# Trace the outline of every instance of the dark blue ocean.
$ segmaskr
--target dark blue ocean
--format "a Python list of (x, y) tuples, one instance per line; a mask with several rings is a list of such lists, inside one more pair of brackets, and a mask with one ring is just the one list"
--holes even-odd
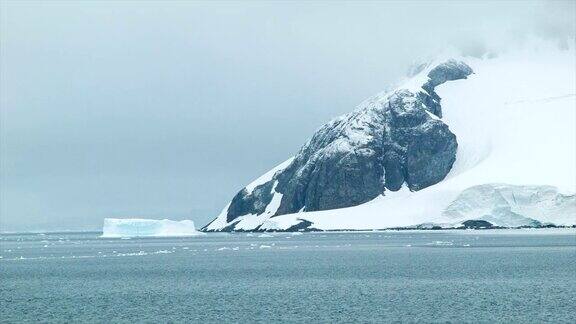
[(292, 322), (299, 323), (322, 322), (435, 322), (576, 323), (576, 231), (564, 230), (418, 231), (281, 234), (208, 234), (201, 237), (175, 238), (103, 239), (99, 233), (5, 234), (0, 236), (0, 321), (7, 323), (30, 322), (237, 322)]

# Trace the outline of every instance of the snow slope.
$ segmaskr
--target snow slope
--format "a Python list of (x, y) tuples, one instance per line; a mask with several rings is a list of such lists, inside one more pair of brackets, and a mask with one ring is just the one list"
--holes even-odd
[[(239, 217), (237, 220), (236, 228), (240, 230), (251, 230), (259, 226), (275, 214), (280, 204), (282, 198), (282, 194), (276, 191), (277, 181), (271, 189), (272, 198), (270, 203), (266, 207), (265, 212), (259, 215), (251, 214)], [(252, 192), (256, 187), (271, 180), (276, 173), (282, 171), (291, 164), (294, 158), (292, 157), (278, 165), (246, 186), (245, 188), (248, 193)], [(227, 218), (227, 214), (230, 204), (228, 204), (214, 220), (209, 225), (209, 229), (221, 229), (228, 226)]]
[(284, 169), (291, 164), (294, 158), (292, 157), (291, 157), (266, 173), (249, 184), (245, 187), (248, 193), (251, 193), (254, 189), (256, 187), (259, 185), (263, 184), (268, 181), (271, 180), (275, 173)]
[[(248, 215), (242, 221), (252, 220), (242, 229), (253, 229), (260, 225), (260, 230), (285, 230), (305, 220), (312, 223), (311, 227), (328, 230), (343, 229), (369, 229), (411, 226), (423, 223), (452, 223), (464, 220), (471, 215), (463, 213), (460, 218), (444, 211), (466, 189), (481, 185), (497, 186), (503, 184), (539, 191), (538, 186), (550, 186), (557, 190), (556, 195), (547, 196), (550, 201), (536, 206), (550, 206), (561, 212), (530, 213), (539, 221), (565, 225), (576, 224), (576, 208), (574, 203), (576, 188), (576, 72), (576, 54), (574, 50), (559, 50), (553, 47), (541, 46), (527, 50), (511, 52), (491, 58), (456, 57), (471, 67), (474, 72), (466, 81), (442, 83), (436, 90), (442, 100), (442, 119), (457, 137), (458, 145), (455, 164), (446, 178), (437, 184), (413, 193), (405, 187), (396, 192), (389, 192), (359, 206), (330, 210), (290, 214), (271, 217)], [(399, 87), (417, 91), (425, 78), (425, 71), (407, 80)], [(568, 199), (567, 208), (556, 209), (553, 204)], [(220, 216), (211, 226), (218, 228), (218, 223)]]
[(202, 235), (203, 233), (196, 230), (193, 221), (189, 220), (178, 221), (174, 221), (166, 219), (161, 220), (145, 219), (124, 219), (104, 218), (103, 234), (102, 237), (136, 237), (151, 236), (155, 237), (176, 236), (187, 236)]

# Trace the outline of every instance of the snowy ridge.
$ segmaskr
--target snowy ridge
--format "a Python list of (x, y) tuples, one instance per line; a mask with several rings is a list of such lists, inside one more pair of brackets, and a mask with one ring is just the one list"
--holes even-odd
[(271, 180), (276, 173), (277, 172), (282, 170), (286, 168), (293, 161), (294, 157), (292, 157), (285, 161), (280, 164), (252, 182), (245, 187), (245, 188), (249, 194), (250, 193), (254, 190), (254, 188), (267, 182)]

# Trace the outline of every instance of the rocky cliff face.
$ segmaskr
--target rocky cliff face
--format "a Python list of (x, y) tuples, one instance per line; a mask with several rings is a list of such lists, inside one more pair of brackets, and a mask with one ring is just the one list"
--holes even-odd
[(436, 87), (448, 81), (464, 79), (473, 72), (464, 62), (450, 60), (444, 63), (426, 67), (406, 85), (395, 90), (369, 99), (352, 112), (322, 126), (291, 160), (266, 179), (243, 189), (236, 195), (220, 217), (204, 229), (210, 230), (235, 229), (235, 224), (244, 216), (270, 217), (302, 211), (315, 211), (354, 206), (367, 202), (389, 191), (397, 191), (404, 185), (413, 192), (438, 183), (445, 178), (455, 161), (457, 146), (457, 137), (442, 120), (441, 99), (435, 91)]

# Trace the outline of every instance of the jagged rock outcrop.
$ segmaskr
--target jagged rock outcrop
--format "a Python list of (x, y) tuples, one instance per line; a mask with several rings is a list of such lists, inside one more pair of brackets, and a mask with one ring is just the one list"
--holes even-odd
[(315, 211), (354, 206), (370, 201), (379, 195), (386, 195), (386, 191), (397, 191), (404, 185), (414, 192), (435, 184), (444, 179), (455, 161), (457, 148), (457, 137), (442, 120), (441, 99), (435, 91), (436, 87), (448, 81), (464, 79), (473, 72), (465, 63), (451, 60), (434, 66), (428, 66), (423, 72), (422, 82), (416, 86), (403, 87), (367, 100), (354, 111), (322, 126), (296, 155), (290, 164), (279, 170), (268, 179), (252, 188), (243, 188), (232, 200), (224, 212), (226, 229), (233, 229), (234, 221), (245, 215), (263, 215), (270, 217), (302, 211)]

